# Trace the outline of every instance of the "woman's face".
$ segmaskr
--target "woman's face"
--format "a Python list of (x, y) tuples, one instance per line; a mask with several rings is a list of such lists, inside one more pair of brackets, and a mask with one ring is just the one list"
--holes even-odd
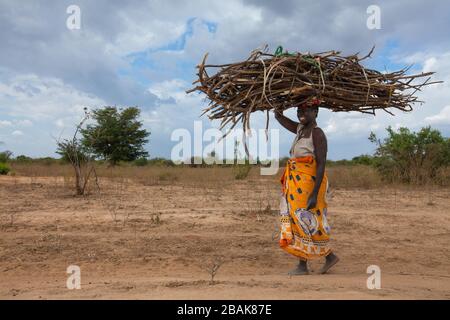
[(297, 110), (297, 115), (298, 119), (303, 125), (307, 124), (311, 122), (315, 119), (316, 115), (316, 110), (312, 108), (304, 108), (298, 107)]

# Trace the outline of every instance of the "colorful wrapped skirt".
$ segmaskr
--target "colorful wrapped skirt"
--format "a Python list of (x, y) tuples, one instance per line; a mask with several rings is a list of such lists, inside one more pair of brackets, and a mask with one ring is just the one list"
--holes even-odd
[(330, 229), (327, 220), (327, 203), (328, 179), (325, 171), (317, 197), (317, 201), (316, 206), (308, 211), (306, 209), (309, 196), (312, 192), (315, 184), (316, 168), (316, 159), (312, 156), (297, 158), (292, 158), (288, 160), (283, 176), (281, 177), (282, 191), (280, 202), (280, 218), (281, 226), (280, 247), (287, 252), (303, 260), (308, 260), (324, 256), (330, 253), (329, 241)]

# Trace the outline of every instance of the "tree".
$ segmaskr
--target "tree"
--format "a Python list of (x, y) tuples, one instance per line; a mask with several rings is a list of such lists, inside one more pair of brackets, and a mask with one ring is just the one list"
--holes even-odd
[(443, 137), (438, 130), (431, 129), (430, 126), (422, 128), (419, 132), (412, 132), (407, 128), (401, 126), (396, 133), (390, 126), (387, 128), (388, 136), (382, 143), (372, 131), (369, 137), (370, 141), (377, 144), (375, 155), (374, 164), (385, 179), (393, 181), (397, 178), (403, 182), (419, 184), (436, 178), (439, 168), (450, 165), (450, 139)]
[(120, 161), (133, 161), (139, 158), (148, 157), (148, 153), (143, 148), (144, 144), (148, 142), (147, 137), (151, 134), (144, 129), (141, 129), (142, 123), (136, 119), (140, 116), (140, 110), (136, 107), (129, 107), (122, 110), (115, 107), (108, 106), (103, 108), (92, 111), (92, 119), (97, 123), (87, 125), (86, 129), (80, 129), (83, 136), (82, 142), (85, 147), (90, 149), (96, 156), (108, 161), (111, 165), (115, 165)]
[(77, 126), (74, 134), (72, 138), (57, 141), (57, 153), (61, 155), (63, 160), (68, 162), (73, 166), (75, 177), (75, 190), (77, 195), (85, 195), (91, 177), (94, 176), (98, 189), (99, 187), (94, 162), (94, 155), (89, 154), (89, 149), (83, 146), (77, 136), (82, 129), (82, 127), (91, 115), (87, 112), (87, 108), (85, 108), (85, 116)]
[(1, 163), (5, 163), (11, 160), (13, 153), (11, 151), (7, 150), (6, 151), (0, 152), (0, 161)]

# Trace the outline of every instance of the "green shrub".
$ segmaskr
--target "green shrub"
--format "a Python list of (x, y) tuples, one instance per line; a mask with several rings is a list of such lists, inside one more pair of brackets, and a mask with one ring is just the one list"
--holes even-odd
[(163, 172), (158, 175), (158, 180), (161, 181), (177, 181), (178, 179), (178, 177), (174, 174), (170, 172)]
[(140, 158), (135, 160), (134, 161), (134, 165), (139, 166), (144, 166), (148, 165), (148, 161), (149, 162), (147, 158)]
[(0, 163), (0, 175), (7, 175), (10, 171), (10, 167), (5, 163)]
[(430, 126), (422, 128), (419, 132), (412, 132), (407, 128), (401, 127), (395, 132), (390, 126), (387, 128), (388, 136), (381, 142), (372, 131), (369, 137), (370, 141), (377, 144), (377, 148), (375, 154), (376, 158), (373, 160), (373, 164), (377, 169), (386, 181), (398, 181), (406, 183), (421, 184), (438, 179), (438, 173), (440, 169), (450, 165), (450, 139), (442, 136), (438, 130), (431, 129)]
[(4, 152), (0, 152), (0, 163), (5, 163), (11, 160), (12, 154), (12, 152), (8, 151), (2, 151)]
[(352, 158), (352, 162), (353, 164), (366, 165), (374, 165), (375, 162), (374, 157), (364, 154), (363, 155), (357, 156)]
[[(173, 161), (169, 159), (162, 158), (156, 157), (157, 158), (147, 159), (146, 160), (146, 165), (153, 166), (162, 166), (171, 167), (175, 165)], [(137, 159), (136, 161), (138, 161)]]
[(239, 165), (239, 164), (233, 167), (234, 178), (237, 180), (241, 180), (246, 179), (251, 170), (251, 165), (247, 163), (245, 164)]
[(20, 155), (18, 156), (13, 160), (20, 163), (29, 163), (33, 161), (33, 159), (27, 156), (23, 155)]

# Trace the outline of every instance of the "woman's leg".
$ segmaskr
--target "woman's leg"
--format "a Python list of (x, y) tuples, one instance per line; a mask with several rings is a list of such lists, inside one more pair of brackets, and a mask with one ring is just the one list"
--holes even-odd
[(324, 265), (319, 272), (320, 274), (324, 274), (333, 266), (339, 261), (339, 259), (331, 250), (330, 253), (326, 256), (326, 260)]
[(288, 272), (288, 275), (308, 275), (309, 273), (307, 265), (307, 260), (299, 259), (299, 262), (296, 268)]

